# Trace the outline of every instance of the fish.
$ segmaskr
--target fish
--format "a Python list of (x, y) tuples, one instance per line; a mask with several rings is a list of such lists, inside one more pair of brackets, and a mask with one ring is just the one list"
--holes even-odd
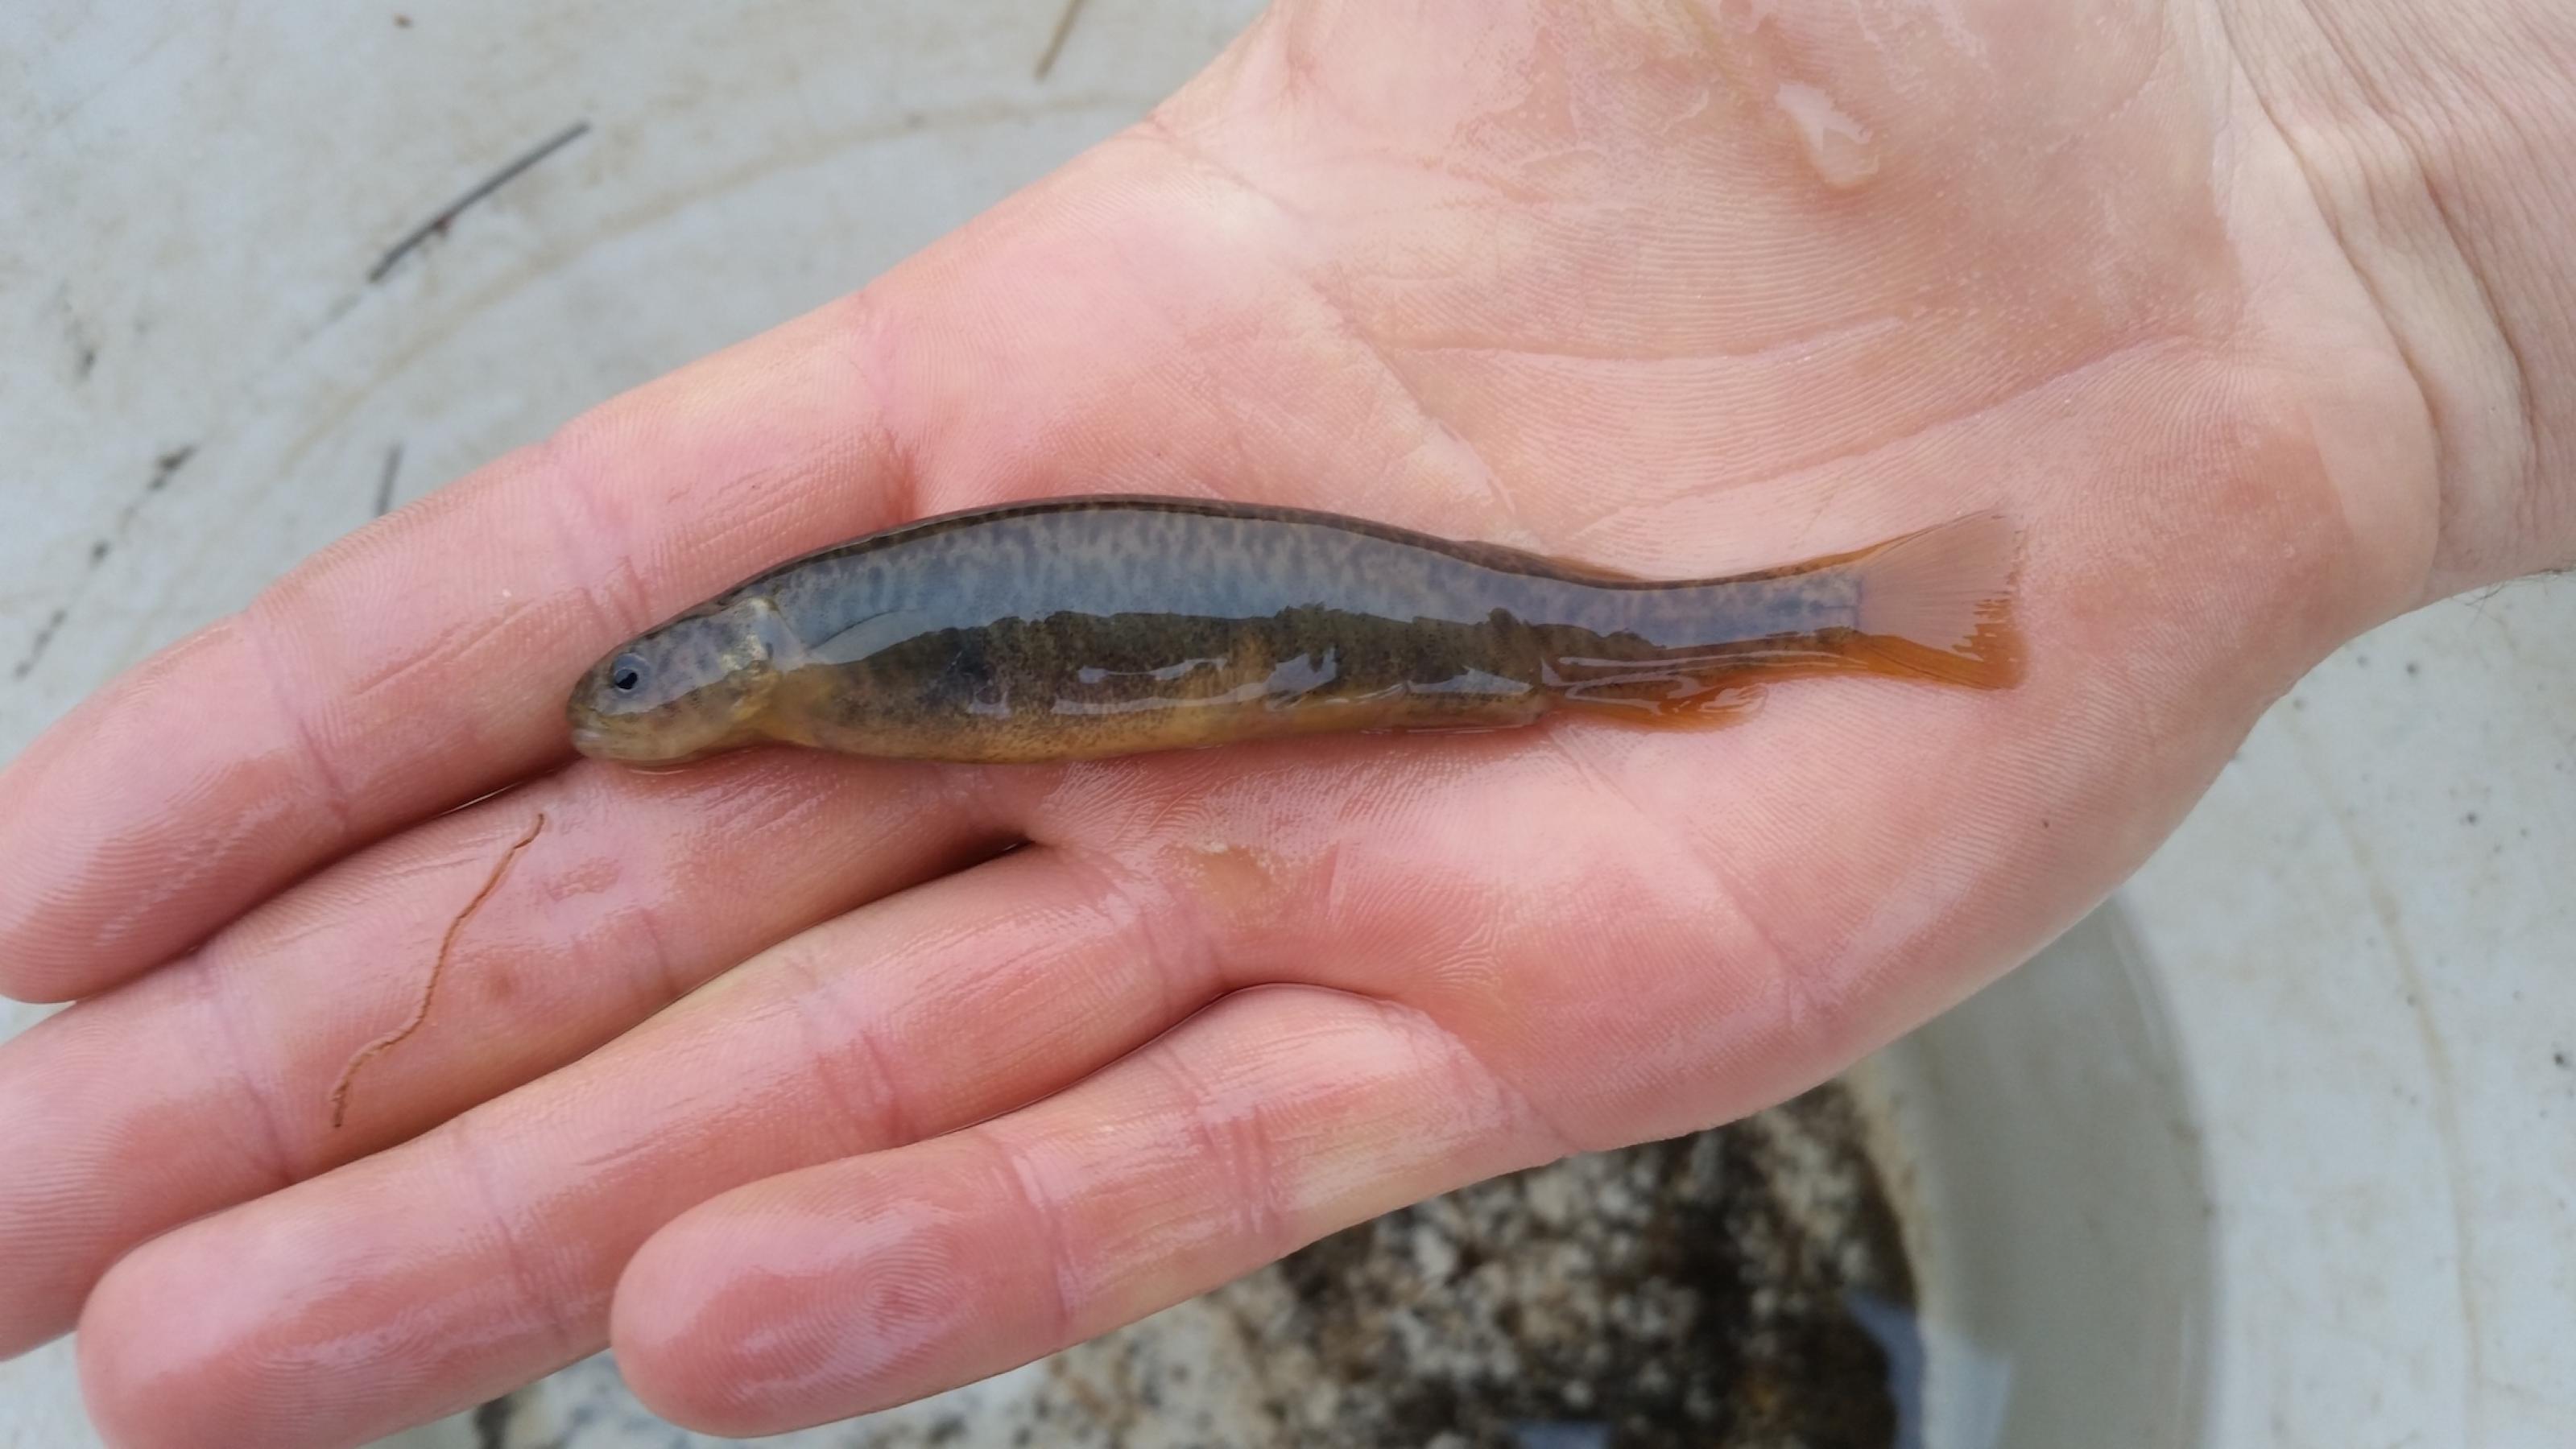
[(2002, 512), (1973, 513), (1853, 551), (1729, 577), (1657, 581), (1488, 543), (1454, 540), (1322, 511), (1175, 497), (1098, 495), (976, 508), (900, 525), (771, 567), (602, 656), (574, 685), (565, 709), (575, 749), (592, 758), (658, 766), (767, 742), (884, 758), (988, 764), (1084, 760), (1330, 732), (1503, 730), (1561, 710), (1663, 725), (1704, 725), (1742, 714), (1771, 680), (1818, 675), (1873, 675), (1991, 691), (2018, 683), (2024, 658), (2012, 615), (2020, 532)]

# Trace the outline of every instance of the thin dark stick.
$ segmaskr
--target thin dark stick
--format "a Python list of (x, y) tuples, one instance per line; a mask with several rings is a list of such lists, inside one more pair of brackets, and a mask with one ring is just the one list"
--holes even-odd
[(382, 517), (391, 510), (395, 484), (403, 453), (403, 446), (399, 441), (390, 447), (383, 466), (374, 512), (376, 517)]
[(369, 284), (380, 282), (400, 260), (432, 236), (449, 226), (464, 210), (481, 201), (547, 157), (587, 133), (589, 122), (579, 121), (514, 160), (459, 197), (388, 249), (367, 275)]
[(1085, 0), (1067, 0), (1051, 38), (1035, 67), (1034, 78), (1041, 81), (1046, 79), (1064, 47)]
[(547, 819), (541, 811), (527, 830), (496, 863), (488, 879), (447, 928), (417, 1006), (404, 1024), (360, 1047), (348, 1061), (328, 1094), (331, 1127), (336, 1130), (343, 1124), (348, 1095), (358, 1070), (374, 1057), (402, 1042), (422, 1026), (430, 1011), (434, 994), (462, 928), (500, 884), (512, 863), (543, 829)]

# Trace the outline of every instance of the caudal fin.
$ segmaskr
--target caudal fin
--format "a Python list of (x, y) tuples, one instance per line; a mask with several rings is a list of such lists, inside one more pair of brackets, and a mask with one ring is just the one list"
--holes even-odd
[(1846, 645), (1853, 656), (1877, 668), (1984, 689), (2007, 688), (2020, 680), (2023, 662), (2020, 638), (2011, 618), (2012, 591), (2018, 568), (2019, 532), (2000, 512), (1969, 516), (1892, 540), (1866, 551), (1844, 564), (1858, 580), (1857, 635)]

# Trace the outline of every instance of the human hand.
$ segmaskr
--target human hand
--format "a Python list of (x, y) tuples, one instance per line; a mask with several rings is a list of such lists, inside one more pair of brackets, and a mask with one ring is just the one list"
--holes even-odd
[[(848, 1414), (998, 1369), (1134, 1317), (1378, 1210), (1552, 1155), (1703, 1127), (1813, 1083), (2015, 962), (2114, 884), (2176, 819), (2264, 704), (2342, 637), (2439, 591), (2558, 560), (2544, 531), (2496, 529), (2383, 320), (2209, 28), (2166, 11), (2028, 6), (1969, 18), (1612, 7), (1288, 4), (1161, 114), (854, 297), (623, 399), (331, 550), (252, 606), (112, 685), (0, 778), (0, 986), (83, 1003), (0, 1050), (0, 1347), (32, 1344), (82, 1313), (84, 1363), (101, 1424), (127, 1443), (342, 1443), (471, 1403), (614, 1339), (630, 1382), (676, 1419), (742, 1433)], [(1672, 577), (1789, 561), (1991, 506), (2022, 520), (2028, 682), (1994, 697), (1856, 679), (1783, 687), (1740, 729), (1672, 735), (1566, 720), (1481, 738), (1321, 740), (1062, 768), (946, 769), (761, 751), (655, 776), (568, 760), (559, 708), (573, 675), (614, 641), (778, 558), (926, 511), (1104, 486), (1315, 506)], [(541, 811), (549, 822), (468, 925), (426, 1028), (368, 1066), (336, 1131), (324, 1099), (352, 1051), (410, 1012), (445, 929)]]

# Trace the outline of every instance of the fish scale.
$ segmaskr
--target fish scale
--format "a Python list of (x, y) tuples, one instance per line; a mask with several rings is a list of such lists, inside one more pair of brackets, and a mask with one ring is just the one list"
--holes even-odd
[(2022, 653), (2009, 616), (2018, 535), (2001, 515), (1977, 514), (1856, 551), (1724, 578), (1653, 581), (1505, 548), (1314, 511), (1179, 498), (1103, 496), (1006, 505), (923, 520), (818, 551), (765, 571), (620, 647), (584, 674), (567, 705), (577, 747), (599, 757), (663, 764), (762, 741), (877, 756), (994, 763), (1094, 758), (1303, 734), (1518, 726), (1554, 710), (1583, 710), (1667, 725), (1705, 724), (1741, 707), (1763, 682), (1798, 675), (1865, 673), (1992, 689), (2018, 680)]

